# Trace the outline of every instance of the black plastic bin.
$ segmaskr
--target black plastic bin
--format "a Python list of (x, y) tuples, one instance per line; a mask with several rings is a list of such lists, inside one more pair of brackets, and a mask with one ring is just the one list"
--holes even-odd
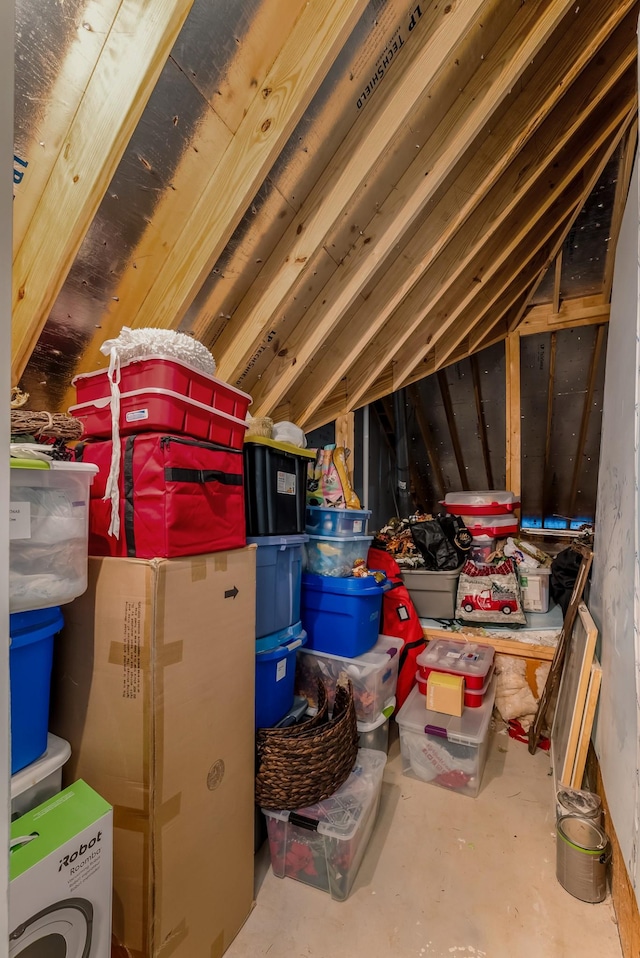
[(302, 534), (305, 530), (307, 475), (308, 462), (315, 460), (315, 452), (260, 437), (252, 437), (244, 442), (245, 488), (247, 535), (251, 537)]

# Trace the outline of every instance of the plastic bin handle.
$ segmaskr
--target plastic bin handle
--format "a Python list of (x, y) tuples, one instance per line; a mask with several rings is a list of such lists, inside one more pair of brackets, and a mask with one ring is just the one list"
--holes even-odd
[(431, 725), (426, 725), (424, 730), (426, 734), (429, 734), (444, 738), (448, 738), (446, 729), (437, 726)]
[(317, 831), (319, 822), (315, 819), (310, 818), (306, 816), (300, 815), (294, 812), (289, 812), (289, 823), (295, 826), (297, 826), (310, 831)]
[(285, 648), (289, 651), (292, 651), (304, 645), (303, 639), (297, 638), (287, 641), (289, 642), (282, 643), (281, 648)]

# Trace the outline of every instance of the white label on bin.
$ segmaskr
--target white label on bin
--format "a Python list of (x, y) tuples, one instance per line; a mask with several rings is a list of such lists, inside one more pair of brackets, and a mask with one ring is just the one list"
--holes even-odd
[(287, 657), (278, 662), (276, 669), (276, 682), (278, 682), (285, 678), (287, 669)]
[(295, 496), (296, 492), (296, 475), (286, 472), (278, 471), (277, 476), (277, 493), (280, 494), (291, 495)]
[(126, 413), (125, 420), (129, 423), (149, 419), (149, 412), (148, 407), (144, 409), (134, 410)]
[(353, 523), (353, 530), (352, 530), (354, 534), (361, 533), (363, 530), (363, 521), (361, 520), (355, 520)]
[(31, 503), (28, 501), (12, 501), (10, 504), (10, 540), (31, 539), (31, 517), (30, 513)]

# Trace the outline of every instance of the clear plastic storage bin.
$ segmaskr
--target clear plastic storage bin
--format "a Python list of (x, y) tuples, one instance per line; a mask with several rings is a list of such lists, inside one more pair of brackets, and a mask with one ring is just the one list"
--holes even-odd
[(518, 571), (522, 598), (522, 607), (525, 612), (544, 613), (548, 611), (549, 607), (551, 569), (543, 567), (532, 569), (527, 569), (520, 567)]
[(489, 746), (490, 723), (495, 697), (495, 679), (480, 709), (465, 709), (461, 717), (456, 717), (425, 709), (425, 700), (417, 687), (413, 689), (397, 716), (397, 722), (399, 727), (403, 769), (405, 775), (475, 798), (479, 792)]
[(388, 753), (389, 737), (389, 725), (391, 717), (395, 709), (396, 702), (395, 697), (375, 721), (370, 723), (357, 722), (358, 736), (358, 746), (362, 749), (369, 749)]
[(11, 777), (11, 816), (12, 820), (21, 816), (56, 795), (62, 788), (62, 769), (72, 753), (69, 743), (49, 732), (47, 742), (47, 750), (41, 757)]
[(296, 694), (306, 697), (311, 708), (317, 708), (317, 682), (320, 678), (327, 688), (330, 708), (332, 708), (336, 684), (341, 674), (346, 674), (352, 681), (357, 720), (364, 723), (376, 722), (382, 711), (395, 697), (398, 674), (399, 654), (403, 646), (403, 639), (380, 635), (376, 644), (367, 652), (354, 659), (304, 648), (299, 650), (296, 669)]
[(67, 603), (83, 593), (87, 586), (89, 506), (90, 486), (98, 469), (93, 464), (13, 459), (10, 471), (10, 612), (19, 612), (42, 609)]
[(371, 515), (371, 510), (345, 509), (307, 506), (306, 515), (306, 529), (307, 533), (320, 536), (349, 537), (368, 534), (368, 522)]
[(493, 666), (495, 651), (493, 647), (477, 643), (457, 641), (445, 639), (436, 639), (428, 643), (424, 651), (417, 656), (416, 663), (422, 678), (427, 679), (430, 672), (435, 671), (462, 676), (468, 689), (479, 690), (483, 689), (489, 673)]
[(351, 575), (355, 561), (361, 560), (366, 561), (369, 548), (374, 536), (361, 536), (339, 537), (309, 535), (309, 540), (306, 546), (306, 561), (305, 570), (310, 573), (326, 576), (339, 577), (347, 577)]
[(383, 773), (387, 758), (384, 752), (360, 749), (356, 764), (347, 781), (330, 797), (309, 808), (290, 811), (263, 810), (266, 817), (273, 875), (281, 878), (290, 877), (329, 893), (334, 900), (343, 901), (348, 897), (374, 827), (379, 804)]

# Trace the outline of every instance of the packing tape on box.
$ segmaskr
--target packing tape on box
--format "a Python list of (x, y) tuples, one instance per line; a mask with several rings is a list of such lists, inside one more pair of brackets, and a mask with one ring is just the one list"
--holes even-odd
[(207, 560), (205, 556), (196, 556), (191, 559), (191, 581), (196, 582), (205, 580), (207, 577)]
[[(130, 831), (145, 833), (149, 831), (150, 824), (149, 813), (145, 810), (119, 805), (113, 805), (113, 822), (114, 828)], [(181, 792), (178, 792), (159, 807), (156, 814), (156, 822), (161, 828), (180, 815), (181, 803)]]
[(173, 928), (161, 945), (157, 953), (164, 958), (173, 953), (178, 947), (184, 943), (189, 933), (188, 928), (186, 923), (186, 919), (182, 919), (180, 923)]
[(224, 953), (224, 932), (220, 932), (220, 933), (212, 944), (211, 949), (210, 958), (221, 958)]

